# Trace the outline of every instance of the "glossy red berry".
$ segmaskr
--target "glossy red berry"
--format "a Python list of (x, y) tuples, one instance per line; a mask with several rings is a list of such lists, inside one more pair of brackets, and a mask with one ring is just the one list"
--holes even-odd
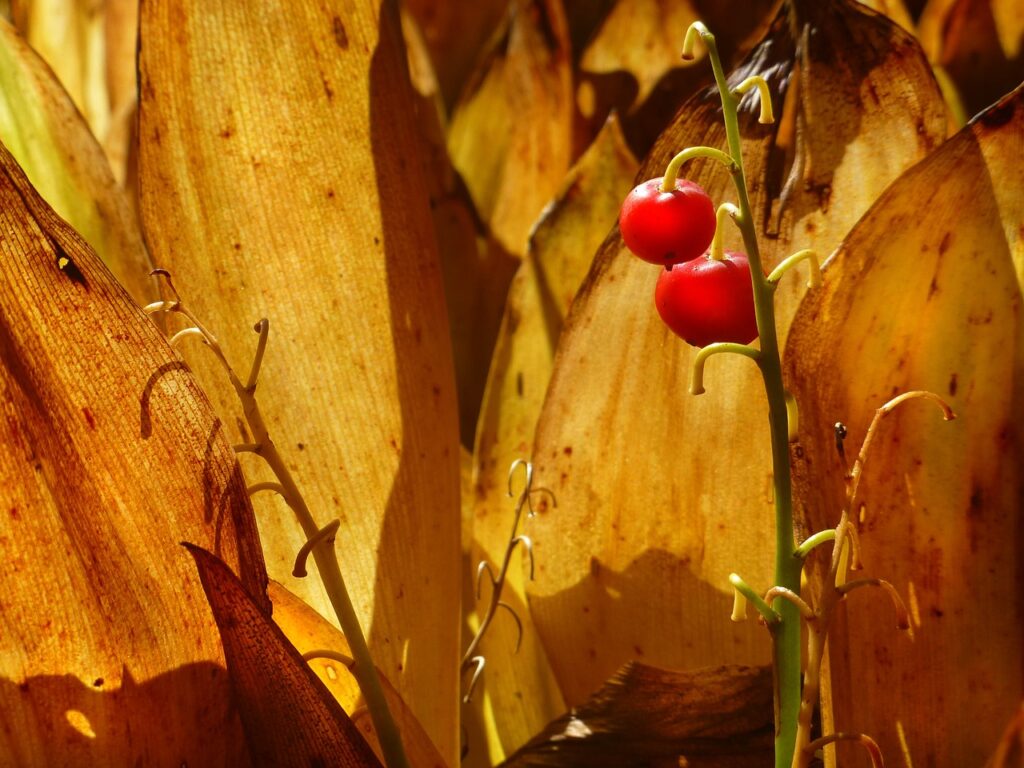
[(660, 273), (655, 290), (655, 305), (662, 319), (672, 331), (693, 346), (702, 347), (718, 342), (748, 344), (758, 336), (749, 263), (746, 254), (726, 251), (724, 260), (716, 260), (704, 257), (674, 266)]
[(619, 220), (620, 232), (627, 247), (641, 259), (664, 266), (696, 259), (706, 252), (713, 238), (716, 227), (716, 215), (713, 202), (699, 185), (685, 179), (676, 179), (674, 192), (661, 192), (662, 178), (655, 178), (638, 185), (627, 196), (621, 208)]

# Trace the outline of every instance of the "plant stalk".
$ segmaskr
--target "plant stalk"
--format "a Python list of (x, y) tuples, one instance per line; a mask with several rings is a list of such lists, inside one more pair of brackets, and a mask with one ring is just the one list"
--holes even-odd
[[(721, 98), (729, 152), (735, 168), (732, 173), (738, 196), (739, 214), (735, 217), (742, 234), (750, 266), (761, 353), (758, 358), (768, 402), (773, 470), (776, 540), (774, 585), (799, 595), (802, 561), (795, 554), (788, 430), (788, 417), (776, 326), (772, 284), (766, 279), (761, 259), (745, 179), (737, 111), (738, 99), (729, 88), (713, 36), (701, 25), (695, 25), (707, 49)], [(801, 693), (801, 620), (799, 610), (791, 601), (777, 598), (772, 606), (782, 619), (772, 627), (776, 709), (775, 768), (790, 768), (793, 758)]]

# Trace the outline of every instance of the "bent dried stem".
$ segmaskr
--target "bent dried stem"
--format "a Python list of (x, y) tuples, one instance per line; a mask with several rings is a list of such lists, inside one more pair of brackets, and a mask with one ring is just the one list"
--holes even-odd
[(483, 574), (487, 573), (492, 586), (488, 607), (474, 636), (462, 659), (461, 668), (462, 673), (474, 668), (463, 702), (468, 704), (485, 665), (485, 658), (476, 652), (499, 608), (505, 608), (515, 621), (518, 630), (515, 652), (519, 650), (522, 641), (523, 629), (521, 620), (513, 607), (501, 599), (512, 555), (517, 546), (522, 544), (529, 559), (529, 579), (534, 579), (534, 565), (532, 543), (530, 537), (517, 533), (524, 508), (529, 516), (533, 517), (532, 495), (537, 494), (546, 495), (555, 507), (557, 503), (551, 491), (545, 488), (533, 488), (533, 465), (519, 458), (510, 467), (508, 480), (510, 497), (514, 496), (513, 479), (518, 469), (523, 466), (525, 473), (525, 480), (515, 505), (512, 527), (499, 572), (495, 575), (489, 563), (482, 561), (478, 566), (476, 578), (476, 596), (480, 600), (480, 586)]

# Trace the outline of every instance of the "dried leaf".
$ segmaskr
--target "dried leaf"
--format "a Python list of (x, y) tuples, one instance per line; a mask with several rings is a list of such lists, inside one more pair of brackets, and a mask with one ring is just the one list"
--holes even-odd
[(768, 667), (727, 666), (683, 672), (669, 671), (633, 662), (628, 664), (579, 707), (560, 717), (503, 764), (503, 768), (533, 766), (610, 768), (684, 765), (693, 768), (765, 768), (773, 764), (772, 753), (773, 726), (771, 673)]
[(122, 184), (125, 180), (128, 148), (136, 98), (135, 57), (138, 1), (134, 0), (105, 0), (101, 4), (80, 0), (12, 0), (12, 17), (18, 30), (28, 43), (52, 68), (52, 74), (65, 88), (107, 156), (116, 179)]
[(185, 537), (209, 547), (240, 573), (247, 590), (266, 611), (265, 575), (251, 509), (233, 452), (206, 399), (181, 362), (81, 238), (42, 201), (5, 148), (0, 148), (0, 425), (0, 591), (3, 605), (0, 614), (0, 763), (10, 765), (248, 764), (248, 756), (223, 667), (223, 651), (195, 571), (178, 541)]
[[(729, 63), (746, 54), (763, 35), (769, 22), (776, 16), (779, 0), (741, 0), (734, 2), (695, 0), (684, 2), (661, 0), (617, 0), (582, 49), (579, 63), (580, 79), (576, 99), (581, 114), (596, 131), (612, 109), (623, 114), (624, 131), (634, 151), (645, 155), (657, 137), (669, 123), (682, 102), (714, 81), (702, 45), (698, 44), (695, 61), (684, 61), (681, 57), (682, 37), (691, 22), (700, 19), (716, 32), (717, 45), (724, 61)], [(587, 2), (588, 9), (598, 4)]]
[(154, 287), (147, 277), (150, 267), (135, 217), (123, 192), (118, 188), (102, 151), (69, 97), (46, 64), (6, 22), (0, 21), (0, 136), (48, 203), (82, 235), (140, 304), (155, 297)]
[[(300, 654), (327, 649), (351, 658), (349, 645), (343, 634), (300, 599), (277, 582), (271, 581), (267, 592), (274, 606), (273, 621)], [(308, 665), (342, 708), (349, 716), (377, 755), (381, 757), (378, 741), (351, 667), (329, 658), (320, 657), (309, 661)], [(381, 675), (381, 683), (392, 714), (402, 735), (407, 755), (413, 768), (443, 768), (445, 763), (418, 721), (386, 678)]]
[[(229, 359), (244, 368), (254, 349), (253, 321), (268, 315), (273, 327), (258, 393), (269, 428), (320, 524), (341, 518), (338, 552), (348, 587), (378, 665), (402, 694), (450, 765), (456, 763), (459, 594), (459, 478), (456, 400), (439, 267), (416, 126), (395, 6), (305, 1), (290, 4), (285, 15), (276, 4), (189, 2), (143, 4), (141, 19), (140, 191), (143, 218), (155, 260), (171, 270), (184, 297), (220, 338)], [(272, 494), (260, 494), (257, 507), (270, 573), (330, 618), (334, 615), (314, 575), (302, 583), (289, 575), (302, 536), (289, 510)], [(239, 410), (226, 379), (204, 356), (189, 359), (225, 415)], [(258, 480), (267, 477), (256, 456), (246, 466)]]
[[(694, 399), (685, 393), (694, 350), (670, 334), (654, 311), (652, 297), (657, 271), (631, 256), (616, 237), (605, 242), (567, 320), (536, 437), (536, 482), (555, 491), (560, 508), (543, 512), (531, 523), (539, 578), (528, 589), (532, 611), (568, 702), (575, 703), (631, 657), (678, 668), (727, 662), (764, 663), (770, 645), (762, 627), (727, 622), (732, 598), (727, 576), (735, 570), (761, 589), (770, 586), (774, 534), (768, 433), (762, 381), (748, 359), (715, 359), (706, 371), (709, 394)], [(851, 3), (795, 2), (776, 22), (769, 37), (731, 77), (734, 84), (755, 72), (767, 77), (781, 121), (772, 130), (756, 124), (756, 99), (744, 100), (741, 119), (745, 160), (766, 267), (801, 248), (813, 247), (826, 256), (877, 195), (899, 173), (937, 144), (944, 126), (943, 108), (928, 66), (913, 40), (886, 20)], [(705, 93), (685, 105), (643, 164), (639, 178), (659, 177), (673, 154), (692, 144), (725, 145), (717, 93)], [(705, 162), (687, 171), (717, 202), (736, 200), (726, 171)], [(782, 336), (804, 289), (802, 279), (790, 275), (775, 294)], [(805, 40), (796, 60), (792, 28)], [(725, 246), (739, 245), (739, 234), (730, 229)]]
[[(947, 398), (960, 418), (947, 425), (930, 403), (907, 403), (882, 422), (863, 476), (859, 522), (863, 559), (871, 575), (891, 580), (907, 600), (914, 628), (914, 642), (893, 630), (889, 606), (863, 594), (853, 597), (831, 643), (835, 728), (863, 730), (877, 740), (887, 755), (899, 755), (904, 743), (915, 765), (982, 765), (999, 736), (1006, 714), (1021, 701), (1023, 631), (1021, 581), (1014, 576), (1020, 544), (1009, 532), (1019, 528), (1023, 501), (1018, 472), (1022, 459), (1017, 433), (1021, 417), (1021, 276), (1024, 272), (1024, 173), (1017, 159), (1024, 132), (1024, 92), (1018, 90), (896, 181), (851, 232), (828, 266), (824, 289), (808, 294), (795, 319), (786, 355), (789, 381), (801, 407), (798, 501), (805, 510), (807, 532), (834, 525), (844, 494), (843, 474), (831, 429), (836, 420), (848, 425), (848, 445), (857, 450), (873, 411), (898, 392), (924, 388)], [(970, 690), (969, 707), (960, 694)]]
[(1018, 0), (929, 0), (922, 12), (918, 23), (922, 45), (933, 63), (943, 68), (955, 84), (969, 116), (985, 108), (1024, 79), (1024, 18)]
[(452, 3), (445, 0), (405, 0), (404, 4), (417, 20), (423, 32), (439, 81), (445, 104), (450, 105), (454, 104), (491, 36), (500, 25), (503, 18), (508, 13), (509, 0), (476, 0), (470, 3)]
[(1024, 706), (1023, 704), (1008, 724), (990, 760), (985, 764), (985, 768), (1012, 768), (1012, 760), (1017, 759), (1017, 765), (1024, 765)]
[(506, 27), (455, 107), (450, 128), (448, 145), (454, 166), (464, 179), (479, 213), (499, 245), (510, 255), (522, 256), (530, 229), (549, 200), (553, 197), (571, 163), (573, 106), (568, 31), (560, 0), (516, 0)]
[(310, 669), (300, 654), (264, 611), (255, 604), (229, 568), (215, 556), (200, 547), (184, 544), (193, 558), (221, 634), (230, 677), (254, 764), (303, 768), (307, 766), (326, 765), (354, 768), (382, 766), (354, 724)]

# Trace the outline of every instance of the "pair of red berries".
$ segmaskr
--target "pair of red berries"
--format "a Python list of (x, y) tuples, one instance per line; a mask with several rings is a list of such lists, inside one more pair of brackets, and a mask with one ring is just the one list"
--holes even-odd
[(748, 344), (758, 337), (749, 264), (746, 254), (727, 251), (722, 259), (712, 259), (708, 250), (716, 231), (716, 214), (713, 202), (700, 186), (687, 180), (676, 180), (674, 189), (666, 193), (661, 190), (663, 178), (656, 178), (645, 182), (633, 189), (622, 205), (619, 221), (621, 234), (627, 247), (641, 259), (665, 267), (658, 279), (655, 291), (655, 305), (662, 319), (671, 330), (693, 346), (702, 347), (718, 342)]

